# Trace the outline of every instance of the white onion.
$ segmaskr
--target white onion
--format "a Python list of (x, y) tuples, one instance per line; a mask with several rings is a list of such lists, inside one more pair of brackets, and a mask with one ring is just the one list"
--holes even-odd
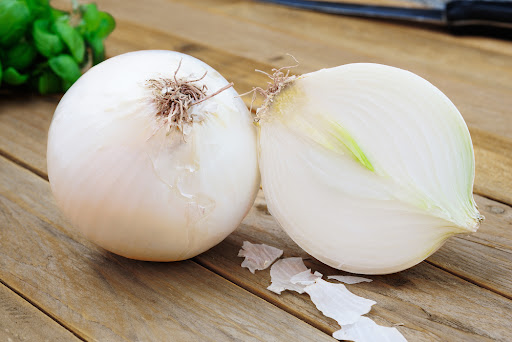
[(189, 108), (191, 121), (178, 128), (166, 124), (163, 116), (158, 116), (153, 92), (148, 87), (148, 79), (172, 79), (178, 69), (176, 78), (189, 81), (207, 76), (191, 84), (207, 87), (206, 96), (230, 85), (219, 73), (206, 64), (190, 56), (170, 51), (139, 51), (112, 58), (92, 68), (71, 87), (57, 107), (49, 132), (47, 156), (49, 181), (58, 206), (74, 225), (89, 239), (105, 249), (129, 258), (160, 261), (180, 260), (192, 257), (210, 248), (221, 241), (237, 227), (252, 205), (259, 187), (259, 174), (257, 162), (256, 134), (250, 113), (235, 91), (231, 88)]
[(421, 77), (400, 69), (376, 64), (351, 64), (307, 74), (296, 78), (279, 76), (280, 86), (268, 91), (266, 104), (258, 111), (260, 131), (260, 167), (263, 187), (269, 210), (294, 241), (315, 258), (337, 269), (364, 274), (381, 274), (399, 271), (419, 263), (440, 247), (453, 234), (474, 232), (483, 218), (477, 211), (472, 195), (474, 175), (474, 156), (469, 132), (459, 112), (444, 94)]

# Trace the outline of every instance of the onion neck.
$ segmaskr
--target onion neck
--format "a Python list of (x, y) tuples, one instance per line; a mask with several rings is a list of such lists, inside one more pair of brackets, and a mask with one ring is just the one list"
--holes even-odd
[(254, 120), (256, 123), (263, 119), (267, 116), (269, 109), (277, 95), (290, 86), (298, 77), (294, 75), (290, 75), (290, 69), (298, 66), (299, 65), (296, 59), (292, 55), (292, 57), (297, 63), (296, 65), (283, 67), (278, 69), (274, 68), (272, 70), (272, 74), (259, 70), (255, 70), (266, 75), (272, 80), (267, 83), (267, 88), (256, 87), (251, 91), (243, 95), (253, 93), (253, 97), (251, 105), (251, 108), (257, 94), (264, 96), (264, 103), (256, 111), (256, 115)]
[(146, 87), (152, 91), (151, 98), (156, 107), (156, 116), (163, 119), (163, 123), (169, 130), (175, 128), (184, 133), (184, 126), (191, 124), (199, 119), (190, 113), (190, 108), (215, 96), (225, 90), (233, 86), (232, 82), (211, 94), (207, 94), (208, 88), (205, 83), (198, 83), (206, 77), (207, 71), (198, 79), (187, 80), (183, 78), (178, 78), (177, 75), (181, 65), (181, 60), (172, 78), (167, 78), (149, 79), (146, 83)]

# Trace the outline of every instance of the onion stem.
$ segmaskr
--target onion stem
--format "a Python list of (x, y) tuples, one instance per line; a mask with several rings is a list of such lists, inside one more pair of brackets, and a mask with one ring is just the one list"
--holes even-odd
[(223, 91), (233, 86), (232, 82), (213, 93), (206, 96), (208, 88), (205, 84), (199, 85), (191, 84), (203, 80), (207, 74), (208, 70), (199, 78), (190, 80), (186, 80), (182, 78), (177, 78), (177, 74), (181, 66), (181, 59), (172, 79), (167, 78), (149, 79), (146, 83), (147, 87), (153, 91), (153, 100), (157, 107), (157, 111), (156, 115), (165, 117), (164, 125), (169, 124), (169, 128), (175, 127), (183, 132), (183, 125), (186, 123), (192, 123), (194, 120), (193, 116), (189, 114), (188, 110), (193, 106), (205, 101), (217, 95)]

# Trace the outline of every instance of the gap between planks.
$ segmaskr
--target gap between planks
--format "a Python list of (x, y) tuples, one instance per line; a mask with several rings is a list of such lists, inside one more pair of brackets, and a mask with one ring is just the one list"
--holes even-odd
[[(3, 149), (0, 149), (0, 155), (18, 165), (26, 169), (35, 174), (44, 180), (49, 181), (47, 173), (33, 166)], [(486, 199), (491, 200), (500, 204), (508, 206), (512, 206), (512, 203), (509, 203), (502, 199), (497, 196), (491, 196), (493, 195), (481, 191), (475, 190), (474, 193)], [(256, 109), (253, 108), (251, 112), (255, 116)]]
[[(255, 288), (254, 289), (248, 286), (244, 286), (243, 281), (237, 281), (236, 277), (232, 276), (227, 272), (223, 272), (222, 268), (216, 268), (212, 265), (206, 261), (201, 261), (199, 257), (195, 257), (191, 259), (201, 266), (210, 271), (215, 273), (225, 279), (264, 300), (286, 312), (298, 318), (312, 326), (317, 329), (329, 335), (330, 336), (331, 334), (329, 326), (319, 321), (314, 321), (313, 319), (309, 319), (308, 316), (303, 314), (299, 311), (294, 309), (290, 306), (285, 305), (273, 299), (269, 296), (265, 296), (265, 294)], [(262, 271), (269, 271), (269, 267), (268, 269)]]
[(76, 331), (71, 328), (57, 318), (49, 312), (45, 310), (21, 293), (1, 279), (0, 278), (0, 283), (6, 287), (11, 291), (40, 312), (48, 317), (53, 321), (63, 328), (68, 331), (80, 340), (83, 341), (88, 341)]
[[(223, 272), (221, 268), (217, 269), (208, 263), (209, 262), (201, 261), (199, 257), (194, 257), (189, 260), (195, 263), (207, 270), (228, 281), (238, 287), (254, 295), (263, 300), (288, 313), (296, 317), (304, 322), (321, 331), (329, 336), (331, 336), (330, 330), (327, 325), (320, 321), (315, 321), (309, 318), (297, 310), (293, 310), (292, 307), (289, 307), (274, 300), (269, 296), (265, 296), (262, 292), (257, 291), (256, 289), (252, 289), (248, 286), (244, 286), (243, 282), (237, 281), (236, 277), (230, 277), (229, 272)], [(262, 271), (269, 271), (269, 267), (268, 269)]]
[[(231, 277), (228, 273), (223, 271), (222, 268), (217, 268), (206, 260), (204, 261), (197, 257), (193, 257), (190, 261), (220, 277), (228, 281), (234, 285), (252, 294), (274, 306), (292, 315), (313, 327), (330, 336), (330, 329), (329, 325), (322, 321), (316, 321), (310, 318), (299, 310), (295, 310), (290, 306), (275, 300), (270, 296), (255, 288), (253, 288), (235, 277)], [(512, 297), (503, 292), (482, 283), (477, 280), (469, 278), (458, 272), (448, 269), (429, 260), (424, 261), (434, 267), (459, 278), (467, 282), (492, 292), (512, 301)], [(33, 306), (56, 322), (61, 326), (83, 341), (87, 341), (85, 338), (54, 316), (36, 304), (21, 293), (16, 290), (0, 279), (0, 282)], [(41, 172), (34, 171), (35, 169), (4, 151), (0, 150), (0, 155), (17, 165), (25, 169), (46, 181), (48, 181), (47, 175)], [(483, 197), (495, 201), (487, 196), (481, 195)], [(502, 204), (508, 205), (506, 202)]]
[[(300, 311), (294, 310), (278, 303), (263, 295), (242, 284), (241, 282), (235, 282), (233, 277), (229, 277), (226, 273), (216, 269), (201, 261), (195, 257), (188, 260), (191, 262), (211, 273), (227, 281), (238, 288), (251, 294), (281, 310), (299, 319), (305, 323), (320, 331), (328, 336), (332, 336), (330, 332), (322, 322), (316, 322), (301, 314)], [(78, 338), (83, 341), (87, 341), (87, 339), (71, 327), (31, 300), (26, 296), (8, 284), (4, 280), (0, 279), (0, 284), (2, 284), (42, 313), (44, 314)], [(21, 167), (34, 174), (48, 183), (48, 176), (41, 172), (35, 172), (33, 167), (27, 167), (27, 164), (14, 157), (0, 149), (0, 156)], [(47, 223), (56, 226), (53, 222), (43, 219)]]
[[(464, 280), (472, 284), (485, 289), (502, 296), (508, 299), (512, 300), (512, 296), (509, 295), (499, 290), (486, 285), (474, 279), (470, 279), (470, 278), (465, 276), (458, 272), (444, 268), (436, 263), (428, 260), (429, 259), (427, 259), (423, 261), (425, 262), (436, 268), (446, 272)], [(474, 242), (477, 243), (479, 242)]]
[[(435, 267), (475, 285), (495, 293), (508, 299), (512, 299), (512, 297), (499, 290), (486, 285), (478, 281), (465, 276), (458, 272), (451, 270), (426, 259), (426, 262)], [(46, 181), (48, 181), (48, 175), (0, 148), (0, 155), (17, 165), (31, 172)], [(261, 298), (262, 298), (258, 293), (234, 281), (232, 277), (220, 271), (201, 261), (197, 260), (197, 258), (192, 258), (192, 261), (225, 279), (249, 292), (254, 294)], [(315, 322), (309, 320), (299, 312), (289, 309), (278, 304), (270, 298), (263, 298), (268, 302), (281, 309), (292, 314), (302, 320), (320, 330), (326, 332), (324, 327)], [(475, 193), (482, 197), (510, 207), (510, 204), (483, 193), (475, 192)], [(503, 249), (499, 249), (505, 252), (511, 253), (509, 250)], [(487, 247), (493, 248), (491, 245)], [(471, 241), (477, 243), (479, 242)]]
[(33, 173), (43, 179), (49, 182), (48, 175), (37, 168), (32, 166), (29, 164), (18, 158), (6, 151), (2, 149), (0, 149), (0, 156), (1, 156), (9, 160), (19, 166)]
[[(5, 150), (0, 148), (0, 155), (8, 160), (21, 167), (33, 173), (42, 179), (48, 182), (49, 181), (47, 173), (37, 168), (32, 166), (28, 163), (14, 156), (10, 153)], [(491, 201), (510, 207), (512, 206), (512, 204), (488, 194), (478, 191), (474, 191), (474, 194)], [(509, 249), (499, 249), (504, 252), (512, 253)], [(495, 246), (485, 245), (491, 248), (495, 248)], [(510, 298), (510, 296), (506, 296), (504, 297)], [(478, 242), (470, 240), (473, 242), (478, 243)], [(451, 270), (447, 272), (452, 273)], [(480, 243), (481, 245), (485, 244)], [(465, 278), (461, 276), (461, 278)]]

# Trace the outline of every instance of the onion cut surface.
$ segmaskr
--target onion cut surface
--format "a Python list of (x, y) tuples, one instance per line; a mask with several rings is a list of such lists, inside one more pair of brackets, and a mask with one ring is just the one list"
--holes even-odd
[(407, 71), (383, 65), (360, 63), (326, 69), (297, 77), (272, 98), (268, 107), (259, 109), (260, 165), (263, 189), (270, 212), (294, 241), (315, 258), (337, 269), (361, 274), (385, 274), (399, 271), (417, 264), (434, 252), (453, 234), (475, 232), (483, 218), (478, 212), (472, 194), (474, 175), (474, 161), (473, 148), (468, 129), (458, 110), (442, 92), (421, 77)]

